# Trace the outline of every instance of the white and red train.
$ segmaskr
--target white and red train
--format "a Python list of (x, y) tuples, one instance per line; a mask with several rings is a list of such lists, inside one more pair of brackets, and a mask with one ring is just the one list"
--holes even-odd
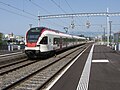
[(50, 28), (40, 27), (34, 27), (27, 31), (26, 35), (25, 44), (25, 53), (27, 54), (28, 58), (34, 58), (45, 57), (49, 54), (53, 54), (64, 49), (68, 48), (82, 44), (86, 42), (86, 38), (77, 36), (75, 36), (63, 33), (56, 30), (48, 29)]

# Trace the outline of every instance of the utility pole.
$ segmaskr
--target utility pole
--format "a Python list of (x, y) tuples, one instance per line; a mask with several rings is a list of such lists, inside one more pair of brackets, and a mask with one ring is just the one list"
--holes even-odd
[(108, 12), (109, 14), (109, 9), (107, 7), (107, 46), (109, 46), (109, 17)]
[(111, 25), (112, 21), (109, 21), (110, 31), (110, 46), (111, 44), (112, 39), (111, 32)]
[(40, 16), (38, 16), (38, 27), (40, 27)]
[(106, 40), (105, 35), (105, 27), (103, 27), (104, 32), (103, 35), (103, 39), (104, 45)]

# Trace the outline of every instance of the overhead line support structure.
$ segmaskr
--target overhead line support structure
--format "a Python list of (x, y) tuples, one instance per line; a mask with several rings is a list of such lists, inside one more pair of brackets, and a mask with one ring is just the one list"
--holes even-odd
[(37, 16), (41, 19), (47, 19), (60, 18), (64, 18), (77, 17), (81, 17), (94, 16), (110, 16), (108, 17), (115, 16), (120, 16), (120, 12), (111, 13), (105, 12), (101, 12), (99, 13), (81, 13), (67, 14), (59, 14), (53, 15), (49, 15)]
[(92, 16), (90, 17), (95, 16), (104, 16), (107, 18), (106, 22), (107, 20), (107, 46), (109, 46), (109, 33), (110, 29), (109, 31), (110, 27), (109, 22), (109, 17), (118, 16), (120, 16), (120, 12), (116, 12), (110, 13), (108, 8), (107, 7), (107, 12), (103, 12), (93, 13), (81, 13), (67, 14), (60, 14), (52, 15), (48, 15), (38, 16), (39, 19), (48, 19), (61, 18), (69, 18), (73, 17), (71, 18), (76, 17), (85, 17)]

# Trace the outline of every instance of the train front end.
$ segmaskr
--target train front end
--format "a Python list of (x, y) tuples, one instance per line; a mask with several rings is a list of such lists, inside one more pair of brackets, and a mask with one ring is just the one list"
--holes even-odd
[(40, 53), (40, 44), (38, 43), (39, 41), (39, 39), (41, 35), (42, 28), (32, 28), (29, 30), (28, 31), (26, 34), (25, 45), (25, 52), (29, 59), (30, 57), (31, 59), (39, 57)]

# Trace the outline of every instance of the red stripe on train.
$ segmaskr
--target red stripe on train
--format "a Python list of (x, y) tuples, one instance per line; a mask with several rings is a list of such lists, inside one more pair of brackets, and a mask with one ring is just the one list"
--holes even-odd
[(27, 43), (27, 47), (35, 47), (36, 45), (36, 43)]

